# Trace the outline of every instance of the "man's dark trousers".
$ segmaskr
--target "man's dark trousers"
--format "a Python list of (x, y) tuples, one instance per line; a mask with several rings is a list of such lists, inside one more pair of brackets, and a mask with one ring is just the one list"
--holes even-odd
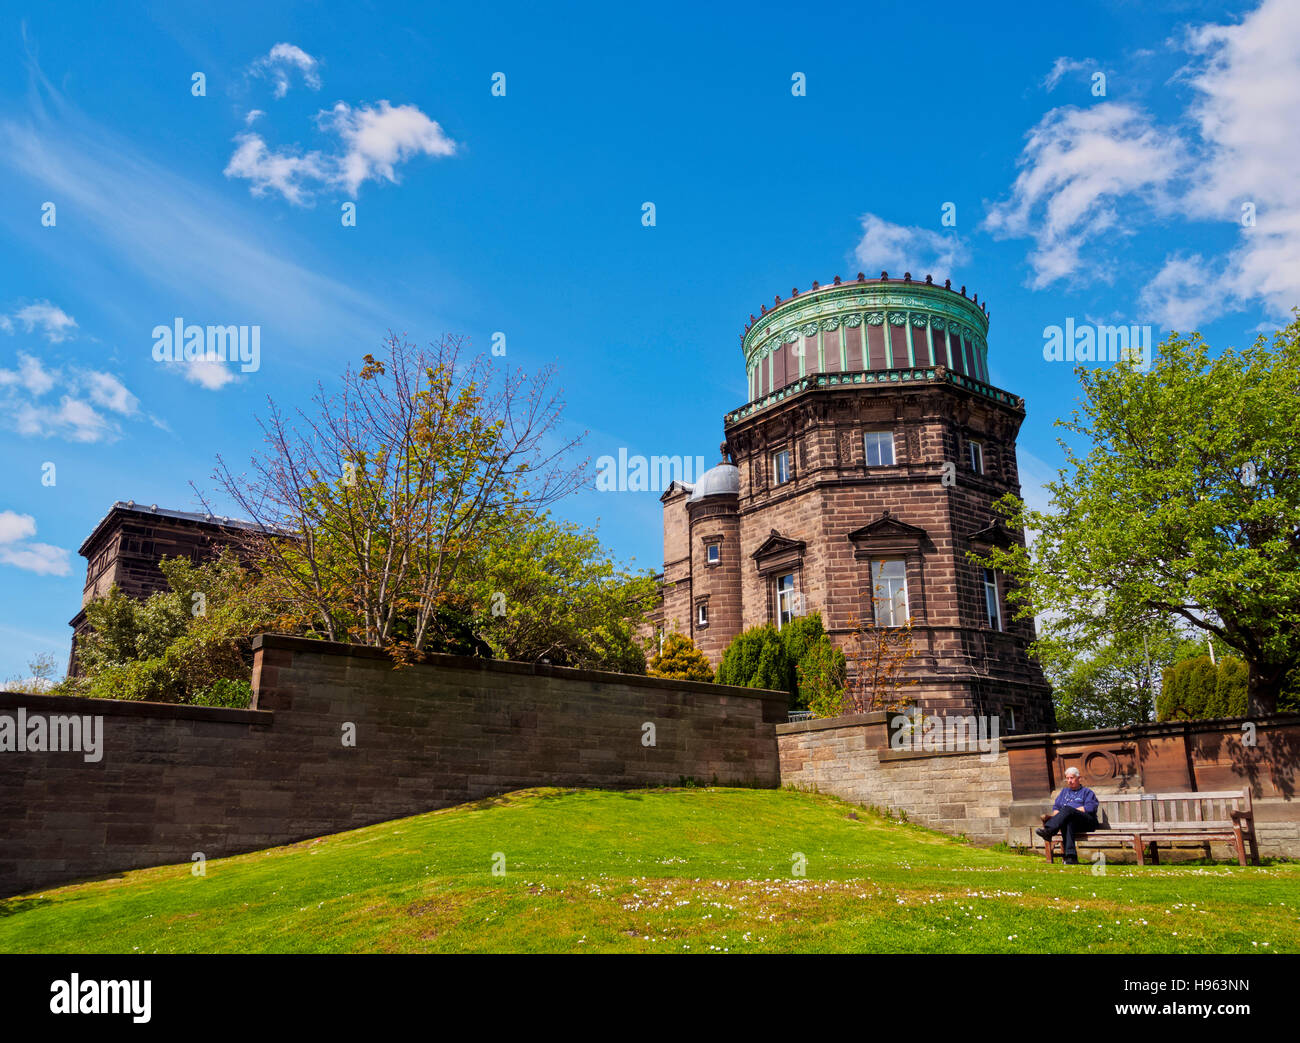
[(1043, 826), (1049, 837), (1061, 832), (1063, 839), (1063, 848), (1064, 858), (1069, 861), (1077, 861), (1077, 856), (1075, 842), (1077, 837), (1097, 829), (1099, 825), (1096, 815), (1083, 812), (1076, 809), (1066, 808), (1051, 817)]

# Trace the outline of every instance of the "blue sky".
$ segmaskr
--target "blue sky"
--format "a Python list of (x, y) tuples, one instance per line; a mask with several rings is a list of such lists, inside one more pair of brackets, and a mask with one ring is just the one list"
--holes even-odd
[[(1043, 361), (1043, 328), (1067, 320), (1201, 330), (1214, 346), (1240, 345), (1286, 321), (1300, 298), (1300, 5), (1274, 0), (1258, 5), (1087, 3), (992, 16), (975, 4), (878, 3), (804, 13), (786, 4), (405, 5), (223, 4), (12, 5), (0, 45), (0, 445), (6, 479), (0, 501), (0, 678), (24, 675), (32, 653), (65, 655), (86, 566), (75, 550), (115, 499), (194, 510), (191, 480), (207, 488), (216, 453), (241, 462), (255, 449), (267, 395), (291, 408), (378, 344), (389, 327), (422, 342), (461, 332), (480, 351), (502, 330), (510, 363), (529, 369), (558, 364), (569, 430), (588, 432), (584, 454), (717, 455), (723, 414), (746, 399), (739, 337), (748, 315), (778, 294), (856, 272), (950, 276), (989, 302), (991, 380), (1027, 400), (1019, 453), (1029, 497), (1060, 463), (1052, 422), (1072, 408), (1078, 386), (1069, 364)], [(662, 555), (658, 493), (590, 493), (566, 500), (558, 513), (591, 524), (620, 556), (657, 569)], [(153, 361), (152, 328), (175, 321), (262, 326), (260, 369), (170, 366)], [(343, 226), (341, 205), (356, 203), (356, 227)], [(643, 202), (655, 203), (655, 225), (642, 225)]]

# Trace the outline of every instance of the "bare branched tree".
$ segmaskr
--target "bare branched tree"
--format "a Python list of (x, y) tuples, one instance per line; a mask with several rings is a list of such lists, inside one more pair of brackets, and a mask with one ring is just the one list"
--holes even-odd
[(425, 650), (436, 635), (459, 568), (496, 520), (516, 512), (538, 512), (584, 484), (585, 463), (568, 463), (582, 436), (568, 438), (558, 433), (562, 404), (551, 366), (530, 377), (519, 371), (497, 371), (486, 357), (462, 358), (463, 337), (449, 336), (423, 350), (390, 333), (382, 359), (367, 354), (360, 370), (348, 369), (335, 395), (318, 385), (311, 412), (296, 409), (290, 421), (268, 396), (269, 418), (260, 422), (267, 448), (252, 459), (250, 474), (235, 474), (219, 455), (213, 478), (244, 515), (260, 527), (246, 534), (247, 549), (295, 617), (283, 621), (330, 639), (386, 647), (403, 659)]

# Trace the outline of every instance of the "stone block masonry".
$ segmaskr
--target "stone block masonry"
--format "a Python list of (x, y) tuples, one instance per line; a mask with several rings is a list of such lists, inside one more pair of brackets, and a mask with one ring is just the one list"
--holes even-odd
[[(786, 693), (442, 655), (398, 671), (380, 650), (265, 634), (255, 641), (253, 709), (236, 710), (0, 693), (0, 713), (103, 715), (103, 757), (92, 763), (76, 752), (0, 752), (0, 896), (144, 866), (189, 862), (196, 853), (212, 859), (368, 825), (531, 786), (626, 788), (679, 784), (684, 777), (705, 784), (775, 788), (780, 782), (775, 726), (786, 718)], [(642, 742), (653, 724), (654, 745)]]
[[(1037, 847), (1033, 831), (1063, 785), (1066, 767), (1079, 767), (1085, 784), (1102, 796), (1114, 793), (1192, 792), (1250, 789), (1260, 853), (1266, 857), (1300, 858), (1300, 803), (1296, 794), (1300, 771), (1300, 714), (1276, 715), (1243, 730), (1243, 720), (1176, 722), (1080, 732), (1003, 736), (995, 758), (976, 751), (928, 751), (891, 749), (888, 713), (872, 713), (778, 725), (782, 785), (835, 795), (860, 804), (906, 812), (907, 820), (979, 843)], [(1107, 859), (1131, 860), (1132, 851), (1116, 849)], [(1254, 730), (1254, 746), (1242, 740)], [(1226, 846), (1215, 855), (1229, 857)]]

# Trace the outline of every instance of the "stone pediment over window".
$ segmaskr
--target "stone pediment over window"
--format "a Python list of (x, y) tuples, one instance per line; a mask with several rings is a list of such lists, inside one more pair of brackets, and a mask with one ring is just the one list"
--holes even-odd
[(755, 561), (759, 572), (763, 574), (800, 565), (806, 545), (805, 541), (794, 540), (783, 536), (773, 529), (770, 535), (751, 555)]
[(926, 530), (904, 522), (886, 510), (881, 516), (864, 526), (848, 534), (848, 538), (854, 545), (856, 557), (863, 558), (919, 551), (931, 541)]
[(1001, 519), (995, 519), (990, 525), (969, 534), (967, 538), (968, 542), (975, 545), (1005, 549), (1019, 544), (1019, 542)]

